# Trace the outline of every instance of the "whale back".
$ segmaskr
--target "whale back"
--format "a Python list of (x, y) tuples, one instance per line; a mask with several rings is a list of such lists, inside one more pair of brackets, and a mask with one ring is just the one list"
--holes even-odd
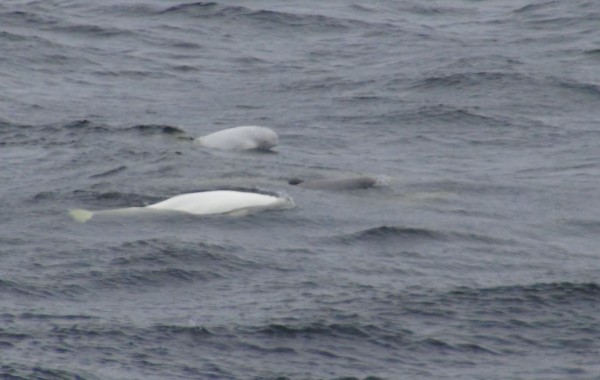
[(290, 184), (309, 189), (332, 190), (350, 190), (370, 188), (376, 184), (376, 179), (369, 177), (354, 177), (352, 178), (330, 179), (324, 179), (303, 181), (298, 179), (293, 179), (289, 181)]
[(253, 210), (282, 207), (290, 203), (291, 199), (271, 195), (256, 193), (225, 190), (219, 190), (184, 194), (175, 196), (166, 200), (146, 207), (147, 208), (159, 210), (179, 211), (199, 215), (240, 213), (244, 210)]
[(195, 141), (199, 144), (206, 147), (227, 150), (268, 150), (278, 145), (279, 141), (278, 135), (270, 128), (258, 126), (240, 126), (219, 131), (197, 138)]
[(292, 198), (286, 195), (278, 196), (251, 192), (227, 190), (216, 190), (178, 195), (157, 203), (143, 207), (131, 207), (91, 211), (82, 209), (73, 209), (68, 211), (71, 217), (78, 222), (85, 223), (97, 215), (102, 216), (128, 216), (160, 213), (161, 212), (179, 212), (200, 215), (213, 215), (218, 214), (236, 216), (241, 216), (265, 210), (294, 208), (295, 204)]

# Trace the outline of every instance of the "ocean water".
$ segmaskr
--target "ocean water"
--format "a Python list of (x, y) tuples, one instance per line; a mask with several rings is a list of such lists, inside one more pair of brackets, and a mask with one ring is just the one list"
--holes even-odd
[[(0, 373), (4, 379), (600, 379), (600, 3), (596, 1), (521, 0), (488, 2), (470, 0), (284, 1), (80, 0), (3, 0), (0, 5)], [(159, 216), (95, 218), (83, 225), (72, 220), (67, 211), (72, 208), (103, 209), (147, 205), (180, 193), (227, 188), (275, 192), (292, 196), (297, 207), (238, 217)], [(220, 151), (192, 145), (189, 138), (240, 125), (265, 125), (277, 131), (281, 142), (273, 153)], [(351, 191), (314, 190), (287, 185), (288, 178), (343, 178), (359, 175), (377, 177), (375, 188)]]

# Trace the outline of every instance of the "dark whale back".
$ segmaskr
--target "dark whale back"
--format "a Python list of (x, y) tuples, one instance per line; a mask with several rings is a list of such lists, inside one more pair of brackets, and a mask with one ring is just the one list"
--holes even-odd
[(345, 190), (364, 189), (369, 188), (375, 185), (376, 181), (374, 178), (368, 177), (355, 177), (351, 178), (331, 179), (326, 179), (302, 181), (298, 179), (293, 179), (289, 181), (290, 184), (305, 188), (312, 189), (335, 190)]

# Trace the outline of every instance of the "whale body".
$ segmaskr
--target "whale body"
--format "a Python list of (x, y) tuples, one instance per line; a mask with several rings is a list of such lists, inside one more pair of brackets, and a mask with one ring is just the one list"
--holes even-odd
[(289, 184), (309, 189), (330, 190), (352, 190), (369, 188), (375, 185), (377, 181), (376, 179), (369, 177), (354, 177), (350, 178), (330, 179), (309, 180), (305, 181), (299, 179), (293, 179), (289, 181)]
[(244, 150), (269, 150), (279, 144), (278, 135), (270, 128), (259, 126), (240, 126), (215, 132), (195, 139), (195, 143), (206, 147), (227, 150), (239, 151)]
[(152, 211), (157, 212), (165, 211), (176, 212), (198, 215), (214, 215), (218, 214), (233, 215), (244, 215), (262, 210), (273, 209), (292, 208), (295, 204), (289, 196), (280, 196), (249, 192), (226, 190), (217, 190), (183, 194), (175, 196), (160, 202), (146, 206), (93, 211), (78, 209), (70, 210), (70, 215), (79, 222), (86, 222), (95, 215), (125, 215), (135, 213)]

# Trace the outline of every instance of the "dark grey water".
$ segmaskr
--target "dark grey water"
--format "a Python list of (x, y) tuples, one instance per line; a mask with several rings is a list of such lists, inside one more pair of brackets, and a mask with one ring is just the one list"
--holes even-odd
[[(594, 1), (517, 0), (508, 2), (449, 1), (222, 1), (208, 2), (158, 1), (4, 0), (0, 8), (0, 375), (12, 379), (600, 379), (600, 192), (600, 2)], [(102, 209), (146, 205), (181, 193), (224, 187), (283, 192), (293, 197), (298, 207), (237, 218), (211, 217), (100, 218), (81, 225), (67, 215), (68, 208)], [(196, 136), (238, 125), (264, 125), (275, 129), (281, 138), (275, 154), (228, 152), (199, 148), (180, 136)], [(289, 177), (329, 178), (357, 175), (377, 176), (378, 184), (374, 189), (337, 192), (298, 188), (287, 184)]]

